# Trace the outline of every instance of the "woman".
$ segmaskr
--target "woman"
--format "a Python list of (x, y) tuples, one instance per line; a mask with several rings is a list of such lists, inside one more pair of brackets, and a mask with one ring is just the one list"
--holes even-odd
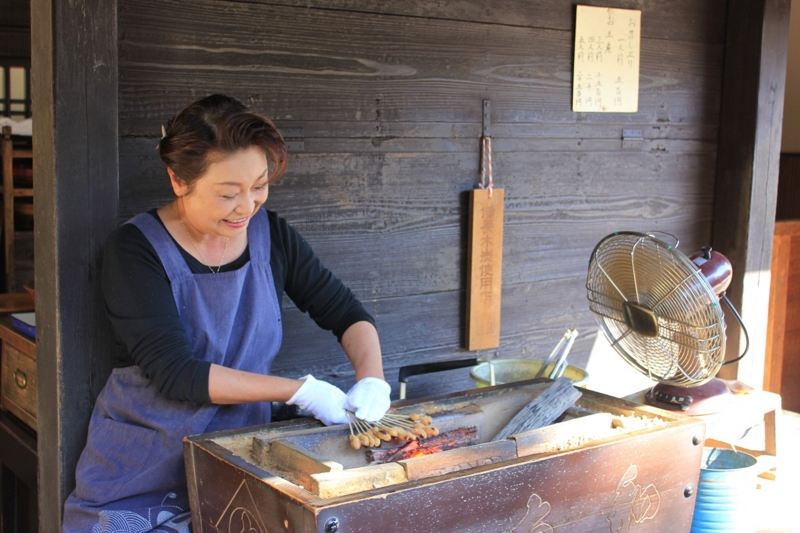
[[(380, 346), (373, 320), (350, 291), (322, 265), (305, 240), (280, 217), (263, 209), (271, 184), (284, 173), (287, 157), (282, 138), (272, 123), (233, 98), (215, 94), (189, 105), (168, 124), (158, 148), (177, 199), (163, 207), (134, 217), (111, 235), (105, 246), (102, 285), (107, 312), (119, 343), (114, 370), (99, 397), (90, 421), (88, 441), (76, 469), (76, 488), (65, 504), (63, 528), (66, 532), (191, 531), (182, 446), (183, 436), (265, 423), (270, 421), (270, 401), (281, 401), (304, 408), (326, 425), (347, 423), (347, 408), (364, 420), (378, 421), (388, 409), (390, 387), (383, 379)], [(280, 297), (284, 290), (302, 311), (336, 335), (355, 369), (356, 383), (347, 393), (310, 375), (296, 380), (269, 375), (270, 364), (279, 349), (282, 339)]]

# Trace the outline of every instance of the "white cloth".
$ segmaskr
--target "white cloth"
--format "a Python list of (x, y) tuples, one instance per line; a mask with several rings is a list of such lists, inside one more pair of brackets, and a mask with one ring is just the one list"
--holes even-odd
[(27, 136), (32, 136), (32, 118), (25, 119), (21, 121), (16, 121), (7, 117), (0, 117), (0, 130), (5, 126), (10, 126), (12, 135)]

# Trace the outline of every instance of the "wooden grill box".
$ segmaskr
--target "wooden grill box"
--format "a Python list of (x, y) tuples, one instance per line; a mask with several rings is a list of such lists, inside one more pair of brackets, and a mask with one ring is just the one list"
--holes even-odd
[(476, 427), (476, 444), (393, 463), (369, 464), (365, 451), (350, 448), (348, 426), (325, 427), (310, 418), (185, 438), (184, 445), (195, 533), (252, 531), (262, 533), (483, 532), (487, 533), (688, 532), (691, 525), (706, 424), (696, 419), (580, 389), (583, 395), (560, 422), (495, 443), (490, 440), (519, 410), (546, 389), (551, 381), (540, 379), (413, 401), (395, 402), (392, 409), (401, 413), (427, 413), (441, 432)]

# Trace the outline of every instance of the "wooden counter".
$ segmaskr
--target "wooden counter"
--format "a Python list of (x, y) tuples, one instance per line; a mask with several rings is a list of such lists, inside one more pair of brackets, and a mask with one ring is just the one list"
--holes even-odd
[[(774, 477), (777, 465), (778, 449), (777, 445), (782, 405), (780, 395), (760, 390), (743, 390), (748, 387), (741, 385), (737, 387), (741, 392), (733, 394), (731, 402), (717, 413), (693, 416), (707, 423), (705, 446), (714, 446), (732, 448), (757, 456), (765, 477)], [(763, 424), (764, 430), (764, 447), (760, 450), (746, 448), (737, 444), (751, 429)], [(626, 397), (625, 399), (640, 404), (645, 404), (645, 390)]]

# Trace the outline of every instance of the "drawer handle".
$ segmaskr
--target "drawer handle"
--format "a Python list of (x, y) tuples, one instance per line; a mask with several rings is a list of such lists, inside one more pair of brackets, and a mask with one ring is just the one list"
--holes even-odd
[(16, 384), (20, 389), (25, 389), (27, 385), (27, 377), (25, 373), (18, 369), (14, 371), (14, 376)]

